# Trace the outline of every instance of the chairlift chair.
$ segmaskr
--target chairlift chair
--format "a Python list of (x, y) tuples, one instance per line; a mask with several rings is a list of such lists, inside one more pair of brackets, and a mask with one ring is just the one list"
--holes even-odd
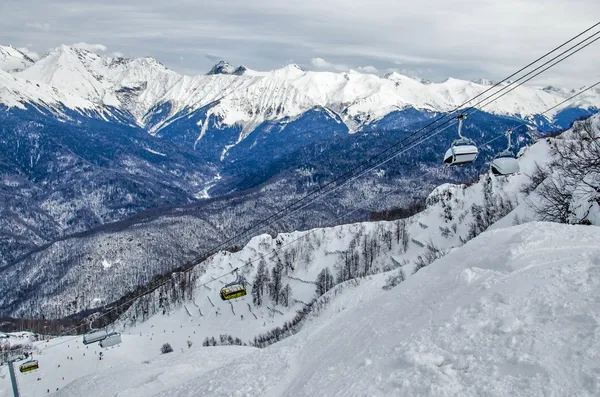
[(490, 165), (490, 168), (493, 174), (497, 176), (502, 176), (514, 174), (520, 172), (520, 168), (518, 160), (514, 156), (510, 149), (511, 149), (511, 138), (512, 130), (508, 129), (505, 134), (508, 139), (508, 144), (506, 149), (498, 154), (493, 160)]
[(455, 140), (446, 152), (444, 156), (444, 163), (451, 165), (460, 165), (472, 163), (478, 157), (478, 149), (473, 140), (467, 138), (462, 135), (462, 130), (463, 120), (467, 117), (464, 113), (457, 116), (459, 122), (458, 133), (459, 139)]
[(241, 297), (246, 295), (247, 293), (245, 285), (245, 279), (239, 276), (237, 267), (234, 271), (236, 275), (236, 281), (228, 284), (221, 288), (220, 292), (220, 296), (223, 301), (234, 299)]
[(37, 360), (31, 360), (24, 363), (19, 366), (19, 371), (22, 373), (28, 372), (39, 369), (39, 364)]
[(105, 348), (116, 345), (122, 343), (121, 333), (114, 332), (112, 333), (107, 335), (107, 337), (99, 342), (99, 346), (103, 348)]
[(108, 332), (104, 329), (92, 329), (83, 335), (83, 343), (86, 345), (97, 342), (101, 341), (107, 337), (108, 336)]

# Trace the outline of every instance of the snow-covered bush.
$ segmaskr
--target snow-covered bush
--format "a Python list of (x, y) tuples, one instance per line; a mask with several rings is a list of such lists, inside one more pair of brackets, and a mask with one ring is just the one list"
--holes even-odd
[(166, 343), (162, 345), (161, 349), (161, 353), (164, 354), (170, 353), (173, 352), (173, 349), (169, 343)]

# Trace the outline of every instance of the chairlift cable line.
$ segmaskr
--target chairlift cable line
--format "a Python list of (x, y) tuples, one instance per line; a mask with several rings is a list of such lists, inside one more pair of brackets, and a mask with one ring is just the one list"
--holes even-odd
[[(244, 235), (248, 232), (255, 229), (276, 216), (316, 193), (321, 193), (310, 202), (313, 202), (323, 194), (327, 194), (353, 180), (358, 177), (352, 177), (343, 183), (323, 193), (323, 189), (355, 171), (365, 164), (374, 159), (391, 150), (408, 139), (415, 136), (419, 133), (458, 110), (463, 106), (484, 94), (530, 66), (574, 40), (600, 24), (599, 22), (544, 55), (476, 96), (444, 115), (409, 135), (389, 148), (382, 151), (361, 163), (337, 178), (327, 183), (316, 191), (310, 193), (299, 199), (268, 217), (260, 221), (254, 226), (225, 241), (208, 252), (217, 250)], [(123, 306), (132, 302), (141, 297), (150, 293), (169, 282), (165, 281), (155, 287), (151, 290), (130, 299), (101, 314), (97, 318), (103, 317)], [(555, 65), (563, 61), (599, 39), (598, 38), (580, 48), (551, 65), (547, 68), (516, 86), (514, 89), (530, 80)], [(359, 174), (361, 176), (379, 166), (386, 163), (401, 153), (400, 151), (407, 145), (404, 145), (389, 157)], [(543, 114), (599, 84), (600, 82), (591, 86), (540, 114)], [(211, 255), (198, 257), (186, 263), (186, 265), (193, 265), (203, 257), (202, 261), (209, 259), (219, 251), (211, 253)], [(82, 327), (83, 324), (72, 328), (62, 333), (58, 336), (63, 336)], [(204, 285), (217, 280), (231, 273), (232, 272), (228, 272), (203, 284)], [(442, 132), (441, 130), (418, 143), (410, 148), (418, 145), (428, 139)], [(454, 117), (445, 122), (441, 125), (434, 128), (434, 130), (439, 128), (453, 121)], [(571, 49), (584, 42), (600, 32), (597, 32), (592, 35), (575, 46), (571, 47)], [(407, 144), (412, 144), (424, 137), (418, 137)], [(486, 100), (502, 91), (500, 90), (478, 103)], [(485, 104), (484, 106), (488, 105), (501, 97), (501, 96)], [(277, 220), (280, 220), (289, 215), (288, 213)], [(504, 89), (508, 88), (512, 83), (503, 88)], [(474, 112), (481, 109), (475, 109)], [(183, 271), (189, 271), (189, 268)], [(559, 55), (560, 56), (570, 49)], [(494, 140), (500, 138), (496, 137)], [(300, 209), (296, 209), (295, 212)]]
[[(322, 198), (366, 174), (390, 161), (407, 150), (401, 150), (410, 144), (409, 149), (417, 146), (442, 132), (449, 127), (443, 129), (428, 135), (423, 134), (413, 139), (395, 152), (392, 152), (388, 157), (354, 176), (352, 176), (341, 183), (322, 193), (316, 198), (284, 215), (277, 219), (278, 221), (295, 213), (307, 207), (318, 199)], [(474, 107), (467, 110), (464, 114), (471, 115), (479, 111), (505, 95), (536, 77), (547, 70), (582, 50), (600, 39), (598, 36), (597, 38), (551, 64), (542, 70), (536, 73), (496, 98), (491, 100), (477, 108)], [(587, 90), (586, 89), (545, 111), (540, 114), (544, 114)], [(559, 57), (581, 44), (589, 39), (589, 37), (559, 55)], [(453, 118), (442, 124), (442, 126), (447, 124), (456, 118)], [(599, 34), (600, 30), (592, 35), (593, 36)], [(497, 95), (499, 91), (489, 96)], [(516, 128), (526, 124), (527, 123), (523, 123)], [(540, 68), (539, 67), (533, 70), (535, 71)], [(471, 113), (467, 112), (472, 109)], [(545, 66), (547, 62), (541, 66)], [(511, 87), (509, 85), (504, 88)], [(526, 75), (527, 77), (531, 72)], [(267, 226), (271, 224), (270, 222)], [(410, 135), (414, 136), (415, 134)]]
[[(344, 177), (350, 175), (372, 160), (377, 158), (413, 137), (436, 122), (448, 116), (464, 105), (464, 104), (402, 139), (390, 147), (369, 158), (340, 176), (318, 188), (318, 190), (311, 192), (249, 228), (225, 241), (218, 246), (209, 251), (217, 251), (233, 241), (237, 240), (248, 232), (264, 226), (268, 226), (305, 208), (320, 198), (325, 196), (330, 193), (376, 168), (386, 163), (401, 153), (396, 152), (392, 152), (393, 155), (354, 176), (352, 176), (330, 189), (323, 192), (324, 189), (334, 184)], [(494, 99), (488, 100), (492, 97), (509, 88), (523, 78), (538, 70), (554, 60), (562, 56), (596, 35), (600, 34), (600, 30), (553, 58), (517, 80), (511, 83), (480, 101), (464, 112), (468, 114), (469, 110), (472, 110), (471, 115), (480, 110), (547, 70), (600, 39), (600, 37), (567, 55), (524, 81), (518, 84), (505, 93)], [(290, 210), (294, 206), (309, 198), (314, 194), (318, 194), (314, 198), (298, 208)], [(465, 103), (470, 102), (508, 79), (507, 78)], [(444, 126), (451, 122), (452, 118), (437, 127), (433, 130)], [(418, 137), (407, 143), (410, 145), (423, 137)], [(486, 101), (489, 101), (478, 109), (474, 107)], [(276, 219), (270, 220), (287, 211), (289, 211)], [(191, 263), (197, 261), (200, 257), (190, 262)], [(205, 260), (213, 256), (209, 255)], [(404, 149), (405, 145), (398, 150)]]
[[(322, 190), (335, 183), (356, 171), (365, 164), (381, 156), (401, 144), (407, 139), (421, 132), (454, 113), (462, 107), (492, 90), (516, 75), (568, 44), (600, 25), (600, 21), (578, 34), (520, 69), (457, 107), (449, 112), (439, 117), (401, 140), (390, 147), (363, 161), (353, 168), (334, 179), (321, 186), (297, 200), (287, 205), (243, 231), (235, 235), (209, 250), (206, 252), (214, 252), (227, 247), (227, 245), (268, 222), (285, 212), (295, 205), (308, 199), (316, 193), (317, 197)], [(202, 255), (186, 263), (192, 265), (199, 263), (198, 260), (204, 261), (212, 256), (206, 258)], [(508, 87), (508, 86), (493, 94), (494, 95)], [(447, 124), (446, 122), (440, 126), (436, 127), (437, 128)], [(593, 34), (592, 36), (600, 33), (600, 31)], [(394, 132), (392, 130), (387, 132)]]

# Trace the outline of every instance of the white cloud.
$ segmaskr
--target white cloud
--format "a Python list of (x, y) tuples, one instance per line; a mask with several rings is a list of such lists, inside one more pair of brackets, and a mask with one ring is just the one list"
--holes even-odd
[(20, 47), (17, 49), (26, 55), (33, 60), (36, 61), (40, 58), (39, 54), (37, 52), (29, 50), (27, 47)]
[(373, 66), (365, 66), (363, 67), (359, 67), (356, 69), (360, 72), (365, 73), (374, 74), (378, 73), (378, 69)]
[[(324, 70), (342, 72), (346, 72), (351, 71), (351, 68), (345, 64), (341, 64), (333, 63), (329, 62), (322, 58), (318, 57), (311, 59), (311, 63), (315, 68)], [(363, 73), (375, 74), (378, 73), (378, 69), (376, 67), (368, 65), (369, 66), (360, 66), (355, 68), (356, 71)]]
[(50, 31), (51, 27), (51, 25), (47, 23), (33, 22), (26, 22), (25, 25), (27, 28), (40, 31), (46, 32)]
[(72, 47), (86, 50), (92, 52), (98, 53), (101, 52), (106, 52), (108, 48), (104, 45), (100, 44), (92, 44), (84, 42), (79, 42), (71, 45)]
[(349, 70), (348, 66), (347, 66), (343, 64), (334, 64), (329, 62), (322, 58), (318, 57), (316, 58), (312, 58), (311, 60), (311, 64), (315, 67), (319, 69), (328, 70), (343, 71), (347, 71)]
[[(369, 65), (381, 71), (392, 68), (432, 71), (420, 77), (441, 81), (450, 76), (467, 79), (483, 77), (493, 80), (502, 78), (595, 23), (600, 7), (599, 0), (577, 0), (577, 12), (573, 12), (573, 4), (565, 0), (508, 0), (504, 1), (456, 0), (452, 2), (435, 0), (409, 4), (395, 0), (307, 0), (300, 2), (227, 0), (189, 0), (167, 4), (162, 0), (146, 0), (142, 9), (133, 0), (55, 0), (51, 1), (27, 0), (17, 8), (11, 1), (0, 1), (0, 35), (4, 43), (38, 49), (54, 47), (75, 41), (104, 44), (93, 50), (104, 52), (103, 47), (116, 48), (130, 56), (152, 56), (178, 71), (204, 73), (213, 66), (212, 54), (236, 64), (243, 64), (255, 70), (271, 70), (281, 65), (289, 59), (306, 60), (313, 69), (339, 71)], [(596, 80), (600, 54), (596, 43), (532, 81), (533, 85), (547, 80), (558, 86), (578, 87)], [(309, 62), (317, 54), (321, 57)]]
[(122, 57), (125, 55), (121, 52), (117, 51), (111, 53), (111, 56), (116, 57)]

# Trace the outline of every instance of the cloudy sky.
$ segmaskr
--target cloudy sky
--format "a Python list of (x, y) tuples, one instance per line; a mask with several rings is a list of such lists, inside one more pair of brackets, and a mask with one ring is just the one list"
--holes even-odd
[[(439, 82), (449, 76), (467, 79), (485, 78), (500, 79), (593, 24), (600, 21), (600, 0), (426, 0), (406, 2), (399, 0), (306, 0), (290, 2), (279, 0), (95, 0), (1, 0), (0, 5), (0, 43), (26, 49), (35, 57), (60, 44), (73, 44), (106, 54), (122, 54), (129, 57), (152, 56), (176, 71), (188, 74), (204, 74), (216, 61), (223, 59), (258, 70), (274, 69), (289, 63), (296, 63), (309, 70), (357, 70), (380, 74), (393, 70)], [(600, 80), (600, 40), (534, 82), (574, 88)]]

